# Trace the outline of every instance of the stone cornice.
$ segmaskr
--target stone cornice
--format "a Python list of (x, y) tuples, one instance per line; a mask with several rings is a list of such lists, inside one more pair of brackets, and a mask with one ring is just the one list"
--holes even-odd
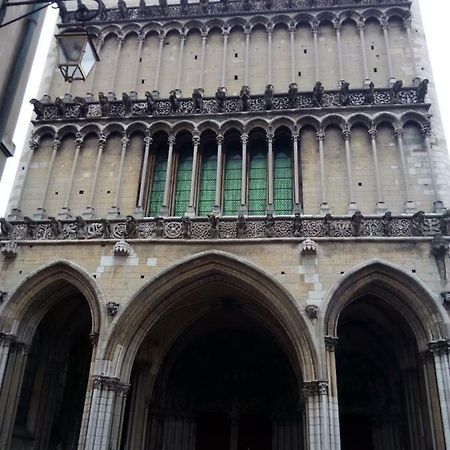
[(202, 99), (202, 110), (195, 110), (193, 100), (189, 98), (180, 98), (177, 107), (173, 107), (168, 99), (154, 99), (150, 106), (145, 99), (133, 98), (129, 107), (121, 100), (116, 100), (114, 94), (110, 95), (107, 105), (102, 105), (91, 96), (85, 98), (83, 108), (69, 96), (66, 96), (63, 109), (59, 108), (46, 95), (35, 109), (36, 115), (35, 124), (54, 122), (91, 121), (96, 121), (108, 119), (116, 120), (148, 118), (160, 118), (201, 117), (222, 114), (244, 114), (248, 115), (283, 111), (285, 113), (300, 111), (304, 112), (333, 111), (344, 111), (353, 107), (361, 108), (381, 106), (385, 109), (394, 108), (400, 106), (424, 106), (428, 109), (429, 103), (421, 103), (417, 101), (416, 88), (403, 88), (400, 94), (399, 102), (393, 102), (391, 89), (375, 89), (372, 96), (367, 95), (371, 92), (367, 89), (356, 89), (350, 91), (350, 102), (346, 107), (340, 103), (338, 90), (326, 91), (318, 106), (313, 92), (302, 92), (297, 94), (294, 101), (289, 101), (289, 94), (274, 94), (272, 103), (269, 109), (265, 103), (263, 95), (251, 95), (246, 108), (239, 96), (230, 96), (226, 98), (222, 112), (220, 112), (216, 99), (211, 97)]
[[(190, 19), (204, 17), (213, 19), (214, 17), (240, 15), (238, 16), (277, 13), (302, 12), (346, 9), (351, 8), (356, 10), (378, 7), (410, 6), (411, 2), (406, 0), (362, 0), (360, 4), (356, 4), (350, 0), (275, 0), (271, 1), (263, 0), (233, 0), (225, 1), (205, 2), (207, 6), (203, 7), (198, 3), (189, 3), (183, 7), (178, 3), (165, 6), (154, 5), (142, 7), (129, 7), (122, 11), (117, 8), (106, 8), (93, 20), (87, 23), (93, 24), (148, 21), (159, 20)], [(67, 11), (63, 16), (61, 27), (77, 24), (85, 26), (86, 23), (81, 23), (76, 20), (74, 11)]]
[(13, 221), (9, 222), (9, 232), (0, 236), (0, 241), (34, 241), (47, 242), (105, 240), (117, 241), (121, 239), (151, 241), (169, 241), (182, 239), (191, 240), (224, 240), (245, 239), (258, 240), (296, 238), (356, 238), (360, 239), (393, 238), (421, 238), (439, 235), (450, 236), (450, 226), (447, 214), (440, 215), (436, 214), (423, 215), (423, 220), (419, 222), (411, 215), (392, 216), (388, 213), (383, 216), (364, 216), (361, 222), (354, 220), (353, 216), (303, 216), (299, 214), (290, 216), (275, 216), (274, 221), (262, 216), (216, 217), (214, 221), (207, 217), (183, 218), (163, 217), (136, 219), (129, 215), (127, 219), (96, 219), (84, 220), (80, 218), (65, 220)]

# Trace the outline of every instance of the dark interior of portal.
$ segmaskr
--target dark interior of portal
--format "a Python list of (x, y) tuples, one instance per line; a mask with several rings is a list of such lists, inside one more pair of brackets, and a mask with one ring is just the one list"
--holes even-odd
[(426, 409), (426, 398), (415, 338), (411, 329), (402, 315), (386, 302), (375, 297), (368, 295), (347, 306), (342, 312), (338, 325), (339, 342), (336, 351), (336, 358), (342, 450), (412, 450), (429, 448)]
[(46, 314), (38, 326), (33, 338), (25, 369), (15, 421), (12, 444), (11, 448), (49, 450), (58, 449), (73, 450), (77, 448), (88, 379), (91, 356), (91, 345), (89, 337), (91, 329), (91, 316), (89, 307), (85, 299), (79, 293), (64, 298)]
[[(145, 425), (145, 448), (151, 450), (279, 450), (303, 449), (303, 411), (300, 398), (299, 383), (286, 356), (277, 340), (265, 327), (238, 308), (231, 307), (208, 314), (196, 322), (175, 341), (167, 355), (156, 379), (151, 397), (148, 419)], [(130, 421), (135, 420), (140, 413), (131, 406), (128, 415)], [(132, 388), (144, 384), (132, 381)], [(126, 448), (131, 448), (129, 439), (125, 439)], [(136, 397), (149, 394), (140, 391)], [(131, 375), (136, 377), (137, 370)]]

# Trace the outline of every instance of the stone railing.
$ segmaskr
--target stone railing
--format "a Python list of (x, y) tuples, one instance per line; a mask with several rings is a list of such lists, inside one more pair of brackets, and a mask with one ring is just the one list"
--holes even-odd
[(258, 216), (218, 217), (212, 216), (199, 218), (164, 218), (160, 217), (139, 219), (129, 216), (123, 219), (99, 219), (85, 220), (80, 217), (68, 220), (57, 220), (53, 218), (39, 221), (34, 221), (30, 219), (8, 222), (2, 218), (2, 234), (0, 240), (13, 242), (22, 241), (82, 240), (103, 239), (118, 240), (122, 239), (157, 240), (190, 239), (200, 240), (217, 239), (221, 240), (234, 239), (295, 238), (369, 238), (430, 237), (442, 235), (450, 236), (450, 213), (426, 215), (420, 212), (413, 215), (391, 216), (390, 212), (382, 216), (363, 216), (358, 212), (351, 216), (303, 216), (299, 214), (291, 216)]
[[(408, 3), (408, 0), (362, 0), (358, 1), (352, 0), (234, 0), (209, 2), (208, 0), (202, 0), (196, 3), (181, 2), (176, 4), (159, 5), (143, 5), (139, 7), (128, 7), (124, 5), (120, 8), (102, 9), (99, 15), (91, 21), (96, 22), (113, 22), (146, 19), (203, 16), (215, 17), (219, 15), (272, 12), (273, 11), (281, 11), (328, 8), (333, 7), (355, 7), (359, 6), (366, 7), (372, 5), (395, 5)], [(74, 12), (70, 11), (63, 14), (63, 22), (68, 24), (78, 22)]]
[(215, 98), (205, 97), (195, 108), (193, 98), (183, 98), (177, 99), (177, 104), (173, 105), (169, 99), (159, 99), (148, 102), (144, 99), (138, 99), (135, 94), (131, 93), (126, 101), (116, 99), (115, 94), (111, 93), (105, 96), (102, 104), (94, 100), (92, 96), (72, 99), (71, 95), (66, 95), (64, 99), (54, 102), (46, 95), (40, 102), (33, 100), (37, 121), (48, 121), (82, 119), (95, 120), (103, 118), (121, 118), (134, 117), (203, 115), (223, 113), (230, 113), (298, 110), (316, 108), (344, 108), (353, 106), (376, 105), (408, 105), (420, 103), (417, 96), (417, 88), (403, 88), (395, 100), (391, 89), (376, 89), (372, 91), (365, 89), (351, 90), (343, 104), (339, 91), (326, 91), (319, 105), (313, 92), (306, 92), (298, 93), (290, 99), (289, 94), (274, 94), (269, 107), (263, 95), (251, 95), (246, 104), (239, 96), (228, 96), (221, 105)]

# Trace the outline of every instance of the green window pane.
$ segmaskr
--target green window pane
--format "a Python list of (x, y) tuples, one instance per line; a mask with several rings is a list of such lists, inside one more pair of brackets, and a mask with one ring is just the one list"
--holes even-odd
[(242, 160), (240, 151), (236, 150), (236, 151), (227, 152), (225, 163), (224, 186), (223, 211), (223, 215), (237, 215), (239, 210), (241, 193)]
[(251, 153), (248, 172), (249, 176), (248, 187), (248, 207), (249, 215), (261, 215), (265, 214), (266, 208), (267, 177), (267, 154), (260, 151), (256, 151)]
[(279, 149), (274, 152), (274, 209), (277, 214), (291, 214), (292, 210), (292, 161), (290, 149)]
[(184, 151), (180, 156), (179, 160), (177, 173), (176, 180), (176, 188), (174, 212), (175, 216), (182, 216), (187, 210), (189, 206), (189, 203), (191, 180), (193, 159), (192, 154), (188, 154)]
[(215, 202), (216, 177), (217, 163), (217, 156), (215, 148), (204, 153), (202, 160), (200, 178), (200, 189), (198, 207), (198, 216), (205, 216), (213, 211)]
[(150, 198), (150, 204), (149, 208), (150, 216), (157, 216), (160, 212), (163, 204), (166, 175), (167, 167), (167, 149), (166, 151), (160, 152), (157, 155), (155, 163), (154, 174), (152, 182)]

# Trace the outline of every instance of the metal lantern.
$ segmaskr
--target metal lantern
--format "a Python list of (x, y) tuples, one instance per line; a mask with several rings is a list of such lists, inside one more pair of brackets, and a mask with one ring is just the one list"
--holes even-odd
[(70, 82), (77, 80), (85, 81), (89, 73), (99, 58), (91, 38), (85, 30), (62, 33), (55, 36), (59, 45), (59, 67), (61, 72), (64, 77), (65, 81)]

